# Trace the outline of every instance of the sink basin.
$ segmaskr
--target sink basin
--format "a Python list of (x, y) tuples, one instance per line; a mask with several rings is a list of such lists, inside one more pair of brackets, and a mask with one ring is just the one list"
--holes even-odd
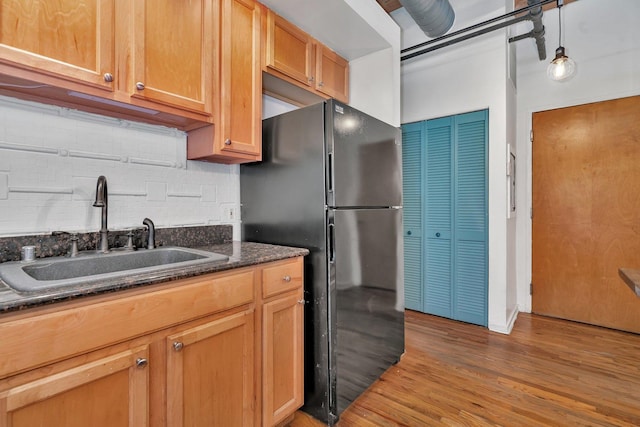
[(227, 255), (180, 247), (162, 247), (151, 250), (127, 251), (114, 251), (106, 254), (92, 253), (85, 253), (73, 258), (63, 257), (47, 258), (28, 263), (22, 262), (11, 262), (0, 264), (0, 277), (5, 283), (18, 292), (29, 292), (42, 291), (82, 284), (89, 284), (120, 279), (124, 282), (133, 276), (142, 278), (146, 275), (154, 275), (170, 269), (187, 267), (200, 264), (228, 260)]

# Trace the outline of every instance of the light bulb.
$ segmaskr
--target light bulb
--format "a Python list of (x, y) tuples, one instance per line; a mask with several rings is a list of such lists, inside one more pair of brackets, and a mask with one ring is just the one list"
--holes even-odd
[(547, 66), (547, 74), (549, 78), (555, 81), (563, 81), (567, 80), (575, 74), (576, 69), (576, 65), (574, 61), (568, 57), (565, 53), (564, 47), (560, 46), (556, 51), (556, 55), (553, 61)]

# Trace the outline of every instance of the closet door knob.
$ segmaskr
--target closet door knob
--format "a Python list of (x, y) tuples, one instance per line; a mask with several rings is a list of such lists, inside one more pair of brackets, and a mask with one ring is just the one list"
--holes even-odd
[(113, 75), (110, 73), (105, 73), (103, 76), (105, 82), (113, 82)]
[(137, 90), (144, 90), (145, 88), (145, 87), (144, 83), (140, 82), (137, 82), (136, 85), (135, 84)]

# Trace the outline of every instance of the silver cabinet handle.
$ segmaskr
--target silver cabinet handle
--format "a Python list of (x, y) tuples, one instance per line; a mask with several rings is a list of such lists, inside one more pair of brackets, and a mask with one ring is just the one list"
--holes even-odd
[(312, 82), (316, 79), (312, 76), (310, 77), (309, 77), (308, 81), (311, 82)]
[(229, 146), (233, 143), (232, 142), (228, 137), (224, 142), (225, 145)]
[(176, 351), (180, 351), (182, 350), (184, 346), (182, 342), (174, 342), (173, 345), (174, 350)]
[(318, 82), (318, 86), (321, 87), (325, 86), (323, 85), (325, 84), (321, 81), (322, 82)]
[(137, 90), (144, 90), (145, 88), (145, 87), (144, 83), (140, 82), (137, 82), (136, 85), (135, 84)]
[(283, 279), (285, 282), (289, 282), (291, 281), (291, 277), (288, 275), (287, 275), (283, 277)]
[(105, 82), (113, 82), (113, 75), (110, 73), (105, 73), (103, 76)]
[(136, 361), (136, 366), (140, 368), (143, 368), (147, 366), (148, 362), (149, 361), (145, 358), (137, 358)]
[(298, 304), (304, 304), (307, 302), (303, 299), (299, 300), (298, 299)]

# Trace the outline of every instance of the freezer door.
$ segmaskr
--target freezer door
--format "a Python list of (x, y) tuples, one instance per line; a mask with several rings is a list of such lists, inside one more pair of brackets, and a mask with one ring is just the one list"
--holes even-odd
[(401, 223), (402, 209), (363, 209), (343, 210), (329, 210), (330, 257), (329, 268), (331, 314), (336, 316), (331, 322), (335, 327), (330, 329), (331, 340), (335, 347), (332, 353), (335, 363), (333, 372), (336, 376), (337, 408), (339, 414), (387, 369), (398, 360), (404, 349), (404, 305), (402, 245)]
[(335, 207), (361, 207), (402, 206), (401, 138), (399, 129), (389, 125), (350, 107), (332, 100), (327, 103), (327, 161), (327, 205)]

